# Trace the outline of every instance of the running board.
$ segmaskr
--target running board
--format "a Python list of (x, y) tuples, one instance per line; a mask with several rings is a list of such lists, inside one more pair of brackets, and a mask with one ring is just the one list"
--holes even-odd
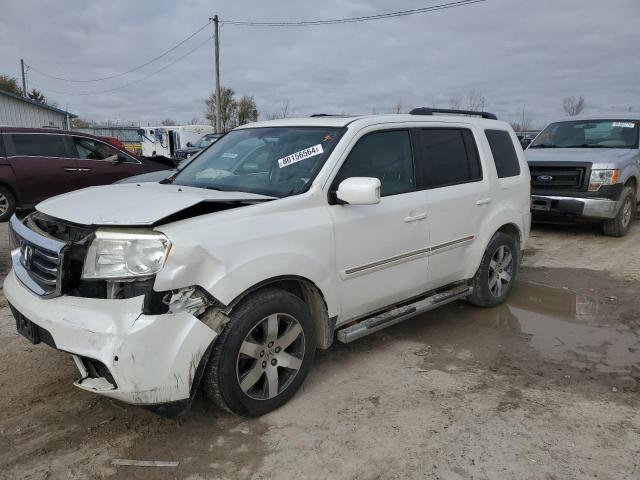
[(466, 297), (472, 293), (473, 289), (467, 285), (457, 285), (445, 291), (440, 292), (418, 300), (413, 303), (392, 309), (371, 317), (362, 320), (357, 323), (341, 329), (337, 331), (337, 339), (344, 343), (349, 343), (420, 314), (429, 311), (446, 304)]

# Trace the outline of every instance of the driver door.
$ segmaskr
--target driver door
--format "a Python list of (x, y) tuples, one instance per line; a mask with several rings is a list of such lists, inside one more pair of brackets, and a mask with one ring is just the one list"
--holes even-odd
[(331, 190), (335, 191), (342, 180), (352, 177), (374, 177), (381, 181), (381, 202), (374, 205), (329, 205), (329, 211), (333, 222), (339, 290), (341, 294), (341, 315), (340, 322), (363, 315), (422, 293), (426, 287), (428, 260), (427, 252), (428, 234), (426, 220), (426, 191), (416, 191), (414, 168), (409, 130), (390, 130), (369, 133), (359, 139), (345, 160), (332, 183)]

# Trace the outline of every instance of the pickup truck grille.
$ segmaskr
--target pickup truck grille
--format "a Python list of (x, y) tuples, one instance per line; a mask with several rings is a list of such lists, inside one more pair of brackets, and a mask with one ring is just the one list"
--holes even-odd
[(36, 295), (43, 297), (51, 297), (60, 295), (63, 267), (64, 253), (68, 243), (57, 240), (40, 234), (30, 229), (14, 215), (10, 222), (11, 250), (12, 264), (16, 275), (23, 284)]
[(531, 184), (534, 189), (547, 189), (551, 190), (555, 189), (570, 190), (581, 190), (586, 188), (586, 180), (587, 168), (583, 166), (576, 167), (564, 166), (538, 166), (530, 165)]

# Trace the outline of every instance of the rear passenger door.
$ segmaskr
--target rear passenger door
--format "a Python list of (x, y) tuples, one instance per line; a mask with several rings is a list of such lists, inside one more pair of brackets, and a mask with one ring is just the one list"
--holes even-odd
[(77, 162), (66, 137), (64, 134), (41, 133), (11, 133), (4, 136), (6, 142), (7, 158), (12, 167), (17, 180), (16, 191), (22, 205), (32, 205), (55, 195), (71, 191), (79, 188)]
[(470, 127), (460, 126), (449, 126), (440, 128), (420, 128), (415, 131), (414, 151), (416, 152), (416, 167), (418, 186), (426, 191), (430, 254), (429, 263), (428, 289), (436, 288), (461, 279), (467, 267), (467, 249), (476, 239), (489, 206), (493, 200), (490, 195), (489, 181), (483, 170), (474, 133)]
[(74, 148), (77, 152), (78, 159), (80, 183), (82, 187), (110, 184), (121, 179), (147, 172), (141, 162), (121, 152), (107, 143), (89, 137), (71, 136)]

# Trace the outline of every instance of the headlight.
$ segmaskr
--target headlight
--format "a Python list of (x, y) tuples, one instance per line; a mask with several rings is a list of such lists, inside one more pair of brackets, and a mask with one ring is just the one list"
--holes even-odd
[(592, 170), (589, 183), (588, 191), (598, 191), (602, 185), (611, 185), (617, 183), (620, 173), (616, 168), (611, 170)]
[(88, 250), (83, 267), (82, 279), (106, 279), (140, 277), (156, 274), (163, 266), (172, 245), (164, 235), (154, 232), (135, 232), (98, 230)]

